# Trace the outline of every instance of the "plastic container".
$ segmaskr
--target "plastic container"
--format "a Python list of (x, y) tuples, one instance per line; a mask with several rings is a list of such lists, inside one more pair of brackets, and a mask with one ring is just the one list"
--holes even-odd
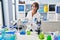
[(55, 35), (54, 38), (54, 40), (60, 40), (60, 35)]
[(58, 37), (56, 36), (54, 36), (54, 40), (58, 40)]
[(30, 35), (32, 33), (29, 31), (27, 31), (27, 35)]
[(16, 35), (15, 34), (11, 34), (10, 39), (11, 40), (16, 40)]
[(25, 30), (21, 30), (20, 33), (20, 35), (25, 35), (26, 33), (26, 31)]
[(10, 40), (10, 34), (6, 34), (4, 37), (4, 40)]
[(0, 32), (0, 40), (2, 40), (2, 34)]
[(15, 40), (15, 36), (16, 38), (15, 33), (16, 32), (6, 32), (6, 35), (4, 36), (4, 40)]
[(44, 33), (40, 33), (39, 35), (39, 39), (42, 39), (40, 40), (44, 39)]
[(48, 35), (47, 38), (47, 40), (52, 40), (52, 39), (51, 35)]
[(0, 30), (0, 40), (4, 39), (5, 33), (5, 31), (4, 30)]
[(60, 40), (60, 34), (58, 37), (58, 40)]

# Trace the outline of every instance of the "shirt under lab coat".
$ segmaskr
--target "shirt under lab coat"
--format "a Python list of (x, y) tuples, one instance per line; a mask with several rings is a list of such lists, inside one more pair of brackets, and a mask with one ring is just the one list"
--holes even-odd
[[(39, 12), (35, 12), (37, 13), (33, 15), (35, 16), (32, 17), (32, 11), (29, 11), (26, 18), (28, 19), (28, 23), (30, 23), (30, 27), (35, 30), (36, 28), (37, 30), (38, 25), (36, 24), (38, 20), (39, 23), (41, 21), (40, 18), (40, 13)], [(31, 25), (32, 23), (32, 27)]]

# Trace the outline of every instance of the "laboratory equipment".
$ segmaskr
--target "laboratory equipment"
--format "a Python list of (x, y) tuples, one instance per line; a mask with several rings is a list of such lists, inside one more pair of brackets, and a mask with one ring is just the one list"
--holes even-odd
[(58, 40), (58, 37), (56, 36), (54, 36), (54, 40)]
[(57, 8), (56, 12), (59, 13), (60, 13), (60, 6), (57, 6)]
[(40, 7), (38, 11), (40, 12), (38, 13), (44, 13), (44, 4), (40, 4), (39, 7)]
[(7, 26), (2, 26), (2, 28), (4, 31), (8, 31), (9, 30)]
[(1, 31), (0, 33), (0, 40), (2, 40), (2, 36), (3, 38)]
[(24, 11), (24, 5), (19, 5), (18, 8), (19, 8), (18, 11)]
[(39, 39), (42, 39), (40, 40), (44, 39), (44, 33), (40, 33), (39, 35)]
[(47, 40), (52, 40), (52, 39), (51, 35), (48, 35), (47, 38)]
[(47, 13), (48, 11), (48, 5), (46, 3), (44, 6), (44, 12)]
[(15, 36), (16, 38), (15, 33), (16, 32), (6, 32), (5, 37), (4, 35), (4, 40), (15, 40)]
[[(27, 20), (23, 20), (19, 19), (10, 23), (12, 23), (14, 25), (10, 26), (11, 31), (12, 29), (16, 29), (17, 31), (21, 31), (22, 29), (26, 30), (27, 26), (26, 27)], [(16, 25), (15, 26), (15, 24), (16, 24)]]
[(4, 40), (5, 32), (4, 30), (0, 30), (0, 40)]
[(26, 33), (26, 31), (25, 30), (21, 30), (20, 33), (20, 35), (25, 35)]
[(32, 33), (29, 31), (27, 31), (27, 35), (30, 35)]
[(16, 40), (16, 35), (15, 34), (11, 34), (10, 40)]
[(55, 4), (50, 4), (49, 7), (49, 11), (55, 11)]
[(60, 32), (58, 31), (56, 31), (54, 36), (54, 40), (60, 40)]
[(60, 40), (60, 35), (58, 35), (58, 40)]

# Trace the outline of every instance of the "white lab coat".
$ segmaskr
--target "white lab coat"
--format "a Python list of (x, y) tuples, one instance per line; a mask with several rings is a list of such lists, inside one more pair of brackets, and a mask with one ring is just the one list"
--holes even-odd
[[(30, 25), (33, 24), (33, 26), (31, 28), (35, 30), (37, 26), (38, 27), (38, 25), (36, 24), (37, 21), (40, 22), (40, 13), (38, 12), (36, 14), (34, 14), (34, 16), (32, 17), (32, 11), (30, 11), (28, 12), (27, 17), (26, 17), (28, 20), (29, 23), (30, 23)], [(36, 20), (35, 19), (36, 19)], [(35, 20), (35, 21), (34, 21)]]

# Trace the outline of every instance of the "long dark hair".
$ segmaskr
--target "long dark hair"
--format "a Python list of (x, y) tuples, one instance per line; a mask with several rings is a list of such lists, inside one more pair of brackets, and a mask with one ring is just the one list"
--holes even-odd
[(31, 5), (33, 6), (34, 4), (36, 8), (37, 6), (37, 11), (39, 8), (39, 4), (36, 2), (35, 2)]

